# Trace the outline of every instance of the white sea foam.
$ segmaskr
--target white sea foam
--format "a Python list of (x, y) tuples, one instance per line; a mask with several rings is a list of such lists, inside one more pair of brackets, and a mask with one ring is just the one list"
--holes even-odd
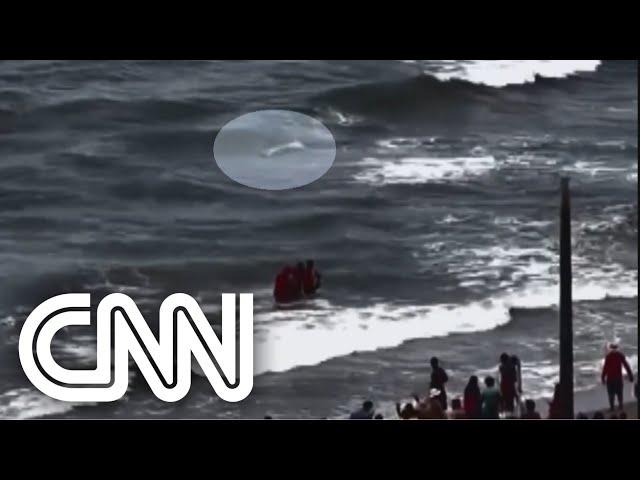
[[(559, 295), (557, 276), (550, 261), (539, 259), (544, 253), (551, 260), (554, 255), (541, 249), (521, 249), (503, 250), (497, 249), (486, 249), (495, 255), (490, 262), (498, 269), (513, 263), (516, 258), (529, 258), (518, 265), (518, 271), (525, 283), (519, 288), (508, 287), (491, 298), (462, 305), (445, 304), (427, 305), (401, 305), (379, 302), (367, 307), (340, 307), (325, 301), (310, 308), (287, 311), (265, 311), (256, 313), (254, 374), (285, 371), (298, 366), (312, 366), (332, 358), (359, 352), (395, 347), (411, 339), (444, 336), (454, 333), (466, 333), (490, 330), (510, 322), (510, 308), (543, 308), (557, 306)], [(637, 297), (637, 272), (624, 271), (621, 267), (604, 272), (589, 267), (588, 262), (577, 260), (575, 267), (576, 279), (573, 292), (574, 301), (587, 301), (602, 300), (609, 297), (632, 298)], [(486, 280), (470, 277), (462, 282), (467, 287), (478, 286)]]
[(343, 113), (336, 110), (330, 109), (328, 113), (330, 117), (335, 118), (340, 126), (350, 126), (360, 121), (359, 117)]
[(16, 323), (16, 318), (10, 315), (8, 316), (0, 319), (0, 325), (4, 326), (13, 327)]
[(440, 220), (436, 221), (436, 224), (453, 224), (463, 222), (465, 221), (465, 218), (459, 218), (454, 216), (454, 215), (449, 214)]
[[(392, 151), (397, 150), (412, 150), (418, 148), (423, 142), (421, 139), (413, 137), (396, 137), (377, 141), (376, 144), (379, 148)], [(424, 141), (433, 144), (436, 140), (434, 136)]]
[(267, 157), (271, 157), (275, 155), (281, 155), (292, 151), (296, 151), (303, 150), (305, 147), (303, 143), (298, 140), (296, 140), (282, 145), (278, 145), (265, 150), (262, 154)]
[(60, 414), (69, 411), (75, 406), (68, 402), (64, 402), (53, 399), (37, 391), (27, 388), (18, 388), (0, 394), (0, 418), (5, 419), (23, 419), (43, 417), (47, 415)]
[(472, 332), (492, 329), (509, 321), (508, 307), (503, 300), (487, 301), (462, 306), (446, 305), (421, 306), (417, 305), (396, 305), (380, 303), (360, 308), (342, 308), (330, 305), (320, 310), (316, 309), (262, 313), (257, 315), (268, 317), (268, 328), (256, 329), (254, 370), (256, 375), (267, 372), (282, 372), (298, 366), (315, 365), (331, 358), (348, 355), (354, 352), (369, 351), (397, 346), (410, 339), (443, 336), (456, 332)]
[(592, 161), (578, 161), (570, 166), (566, 166), (561, 170), (595, 176), (604, 173), (608, 173), (627, 172), (628, 168), (607, 166), (604, 162)]
[(398, 160), (374, 158), (370, 157), (366, 158), (361, 162), (362, 170), (354, 175), (355, 181), (377, 185), (439, 183), (456, 181), (467, 178), (481, 176), (494, 169), (497, 164), (493, 156), (480, 157), (438, 158), (415, 157), (403, 158)]
[(494, 218), (494, 224), (499, 226), (514, 227), (519, 227), (544, 228), (552, 225), (554, 223), (551, 221), (528, 221), (524, 220), (514, 217), (502, 217), (498, 216)]

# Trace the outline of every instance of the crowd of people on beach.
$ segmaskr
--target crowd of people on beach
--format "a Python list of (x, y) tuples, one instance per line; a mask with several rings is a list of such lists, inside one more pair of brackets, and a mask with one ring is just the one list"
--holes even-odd
[[(401, 419), (542, 419), (541, 415), (536, 408), (536, 402), (532, 399), (523, 399), (521, 365), (518, 356), (501, 353), (496, 378), (492, 376), (484, 377), (482, 389), (476, 375), (470, 376), (461, 398), (456, 397), (448, 401), (446, 385), (449, 380), (449, 376), (441, 365), (439, 359), (435, 357), (430, 359), (431, 373), (428, 394), (425, 399), (413, 394), (413, 401), (404, 404), (396, 403), (396, 415)], [(601, 410), (592, 415), (593, 419), (627, 419), (623, 403), (623, 367), (626, 371), (629, 382), (634, 382), (634, 375), (623, 353), (619, 351), (617, 344), (610, 344), (608, 352), (605, 357), (601, 377), (602, 383), (606, 385), (610, 408), (608, 418)], [(349, 419), (383, 419), (382, 415), (376, 412), (372, 401), (368, 400), (363, 403), (361, 408), (351, 414)], [(547, 419), (563, 419), (560, 401), (560, 385), (556, 383), (553, 397), (549, 403)], [(584, 419), (589, 418), (586, 414), (579, 412), (575, 419)], [(634, 386), (635, 396), (638, 400), (638, 382)], [(619, 409), (614, 408), (617, 398)]]

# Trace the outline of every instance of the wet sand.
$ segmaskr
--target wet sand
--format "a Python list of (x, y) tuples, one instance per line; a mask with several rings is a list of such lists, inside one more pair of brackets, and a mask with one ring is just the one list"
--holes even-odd
[[(592, 389), (575, 393), (574, 402), (575, 407), (574, 410), (576, 416), (579, 413), (585, 413), (590, 419), (598, 411), (602, 412), (607, 419), (610, 415), (606, 387), (603, 385), (599, 385)], [(625, 382), (624, 387), (624, 409), (628, 418), (638, 419), (638, 414), (637, 402), (633, 395), (633, 385), (629, 382)], [(536, 400), (537, 409), (545, 419), (548, 413), (548, 404), (549, 398)], [(615, 414), (620, 413), (617, 408)]]

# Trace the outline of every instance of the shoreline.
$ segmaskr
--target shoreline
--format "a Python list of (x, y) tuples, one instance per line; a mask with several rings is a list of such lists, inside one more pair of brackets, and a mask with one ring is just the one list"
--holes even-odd
[[(588, 390), (574, 392), (574, 414), (576, 417), (579, 413), (583, 413), (591, 419), (596, 412), (602, 412), (606, 419), (610, 415), (606, 387), (603, 385), (598, 385)], [(624, 387), (624, 397), (623, 410), (626, 412), (628, 419), (638, 419), (638, 403), (633, 394), (633, 384), (625, 380)], [(548, 403), (550, 398), (547, 397), (535, 399), (537, 409), (543, 418), (548, 417)], [(616, 414), (621, 412), (616, 406)]]

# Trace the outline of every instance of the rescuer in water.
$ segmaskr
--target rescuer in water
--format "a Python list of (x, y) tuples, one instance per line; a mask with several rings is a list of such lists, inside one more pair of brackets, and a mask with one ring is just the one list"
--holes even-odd
[(282, 268), (276, 277), (273, 294), (274, 298), (277, 303), (289, 303), (307, 297), (312, 296), (320, 287), (320, 274), (316, 271), (313, 260), (307, 260), (306, 265), (299, 261), (295, 267), (288, 265)]

